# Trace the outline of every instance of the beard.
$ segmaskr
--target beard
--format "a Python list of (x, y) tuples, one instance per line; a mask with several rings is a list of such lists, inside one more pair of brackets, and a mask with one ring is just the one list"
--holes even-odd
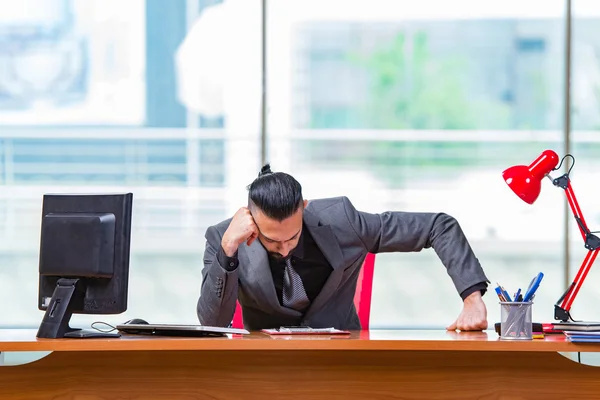
[(268, 255), (277, 261), (281, 261), (291, 256), (293, 253), (295, 249), (295, 248), (291, 250), (288, 255), (284, 257), (284, 256), (277, 252), (267, 251)]
[(274, 252), (270, 252), (269, 250), (268, 254), (269, 256), (277, 261), (280, 261), (284, 259), (284, 258), (280, 253)]

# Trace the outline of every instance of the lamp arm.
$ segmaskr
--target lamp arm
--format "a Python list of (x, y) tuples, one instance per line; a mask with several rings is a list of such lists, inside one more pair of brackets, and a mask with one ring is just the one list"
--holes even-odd
[(584, 241), (586, 240), (586, 234), (590, 233), (580, 208), (576, 197), (573, 190), (568, 174), (564, 174), (562, 177), (556, 178), (552, 180), (553, 185), (561, 188), (565, 190), (565, 194), (569, 205), (583, 237)]
[(588, 228), (571, 185), (568, 173), (558, 178), (552, 180), (554, 185), (564, 189), (567, 200), (578, 226), (588, 252), (577, 273), (574, 279), (565, 292), (559, 299), (555, 305), (555, 320), (566, 321), (573, 320), (570, 314), (571, 307), (584, 281), (600, 250), (600, 238), (592, 233)]

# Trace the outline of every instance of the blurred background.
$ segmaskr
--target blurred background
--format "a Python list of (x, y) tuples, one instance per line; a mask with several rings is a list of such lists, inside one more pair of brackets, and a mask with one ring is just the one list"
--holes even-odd
[[(535, 320), (552, 321), (554, 305), (578, 269), (586, 253), (562, 192), (545, 180), (540, 198), (532, 207), (519, 200), (504, 184), (500, 173), (513, 164), (529, 164), (544, 148), (574, 154), (573, 186), (590, 229), (600, 229), (597, 195), (600, 166), (600, 3), (594, 0), (509, 0), (501, 2), (426, 0), (222, 0), (0, 0), (0, 327), (37, 327), (44, 313), (37, 310), (38, 258), (42, 194), (53, 192), (134, 192), (134, 204), (128, 312), (114, 316), (73, 316), (72, 326), (83, 326), (97, 320), (118, 323), (137, 316), (156, 323), (197, 323), (196, 303), (200, 290), (205, 228), (231, 216), (246, 200), (246, 188), (266, 160), (274, 170), (290, 172), (302, 183), (306, 199), (347, 195), (359, 210), (374, 212), (390, 210), (446, 212), (458, 219), (493, 285), (485, 298), (491, 327), (501, 317), (493, 287), (498, 282), (514, 293), (541, 270), (545, 275), (533, 309)], [(463, 305), (433, 249), (417, 253), (377, 255), (371, 321), (372, 328), (442, 328), (452, 323)], [(590, 273), (571, 309), (575, 319), (600, 320), (600, 265)], [(566, 65), (570, 70), (570, 86), (565, 84)]]

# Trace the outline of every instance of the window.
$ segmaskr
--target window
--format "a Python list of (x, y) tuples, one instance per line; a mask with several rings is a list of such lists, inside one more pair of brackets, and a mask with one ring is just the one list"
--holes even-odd
[[(457, 218), (491, 281), (512, 290), (525, 287), (540, 270), (546, 274), (536, 304), (553, 304), (565, 288), (565, 280), (564, 194), (547, 184), (534, 208), (520, 202), (502, 182), (501, 173), (508, 165), (527, 163), (548, 147), (565, 154), (565, 0), (485, 2), (471, 0), (410, 2), (398, 0), (345, 1), (341, 0), (268, 1), (266, 38), (267, 154), (274, 170), (290, 172), (300, 180), (307, 198), (347, 195), (360, 210), (375, 212), (390, 210), (445, 212)], [(48, 192), (134, 191), (134, 211), (128, 315), (101, 317), (107, 322), (121, 322), (134, 316), (157, 322), (197, 323), (195, 307), (200, 288), (205, 228), (231, 216), (246, 200), (246, 189), (261, 167), (261, 2), (257, 0), (19, 0), (0, 0), (0, 245), (0, 301), (12, 304), (0, 325), (38, 326), (42, 314), (32, 307), (37, 290), (37, 262), (41, 196)], [(414, 254), (381, 254), (377, 257), (371, 327), (445, 327), (458, 313), (462, 303), (433, 249)], [(590, 229), (600, 229), (600, 215), (594, 207), (600, 113), (599, 8), (593, 0), (573, 0), (571, 115), (571, 151), (577, 159), (572, 180)], [(576, 317), (595, 319), (597, 269), (592, 269), (576, 304)], [(571, 221), (569, 239), (570, 279), (585, 255), (576, 226)], [(499, 320), (499, 309), (493, 290), (485, 296), (491, 322)], [(534, 320), (551, 320), (552, 307), (533, 306)], [(73, 323), (84, 327), (98, 316), (76, 316)]]
[[(253, 152), (248, 144), (258, 143), (259, 119), (246, 116), (247, 110), (259, 108), (260, 96), (249, 92), (246, 85), (260, 84), (259, 65), (246, 60), (236, 72), (228, 71), (223, 85), (209, 86), (219, 80), (218, 71), (232, 62), (223, 58), (223, 52), (237, 54), (241, 44), (259, 60), (260, 2), (243, 0), (248, 11), (239, 16), (221, 1), (149, 0), (25, 0), (16, 2), (0, 0), (0, 184), (0, 282), (4, 283), (0, 298), (4, 304), (2, 325), (37, 327), (43, 314), (35, 309), (41, 201), (44, 192), (134, 192), (134, 207), (130, 271), (129, 308), (125, 316), (74, 316), (73, 325), (84, 326), (97, 319), (118, 323), (137, 316), (155, 322), (197, 323), (195, 307), (200, 290), (205, 228), (230, 216), (245, 201), (244, 187), (257, 169), (260, 152)], [(237, 39), (236, 28), (244, 29), (250, 46)], [(226, 105), (218, 101), (226, 91)], [(228, 100), (239, 97), (240, 104)]]
[[(572, 62), (571, 116), (572, 120), (571, 151), (576, 160), (572, 173), (572, 186), (587, 224), (591, 231), (600, 231), (600, 209), (597, 205), (597, 184), (600, 171), (600, 164), (598, 155), (600, 151), (600, 39), (597, 35), (600, 31), (600, 5), (596, 1), (576, 0), (572, 2), (572, 42), (571, 46)], [(599, 301), (600, 293), (597, 288), (600, 280), (600, 263), (597, 258), (573, 303), (573, 317), (579, 320), (588, 320), (595, 321), (600, 319), (596, 305)], [(584, 247), (584, 242), (571, 212), (569, 210), (569, 256), (570, 260), (569, 283), (574, 279), (588, 251)], [(545, 195), (556, 197), (566, 197), (561, 189), (552, 188), (554, 192)]]
[[(418, 3), (393, 0), (352, 3), (337, 0), (269, 2), (267, 32), (287, 32), (268, 37), (269, 150), (274, 169), (291, 171), (304, 186), (306, 198), (347, 195), (359, 209), (376, 213), (388, 210), (446, 212), (458, 220), (493, 285), (498, 281), (511, 290), (526, 286), (539, 270), (547, 273), (537, 303), (552, 304), (563, 289), (561, 199), (546, 195), (532, 208), (520, 202), (502, 181), (501, 172), (509, 166), (533, 160), (545, 148), (562, 149), (563, 65), (556, 62), (564, 48), (564, 1), (532, 1), (528, 8), (519, 3), (459, 2), (426, 1)], [(378, 254), (376, 261), (371, 327), (378, 328), (417, 326), (446, 327), (458, 314), (462, 303), (434, 250), (428, 250), (415, 254)], [(499, 321), (497, 299), (492, 288), (486, 297), (490, 321)], [(553, 312), (552, 308), (534, 307), (534, 314), (545, 320)]]

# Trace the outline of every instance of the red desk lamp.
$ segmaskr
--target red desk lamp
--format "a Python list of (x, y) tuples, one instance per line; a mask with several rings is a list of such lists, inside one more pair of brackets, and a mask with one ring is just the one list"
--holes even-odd
[[(557, 154), (551, 150), (544, 150), (529, 166), (519, 165), (508, 168), (502, 174), (505, 181), (512, 190), (524, 201), (529, 204), (533, 204), (539, 196), (541, 189), (541, 182), (544, 177), (548, 177), (552, 181), (553, 185), (564, 189), (568, 203), (574, 215), (584, 241), (584, 245), (588, 252), (573, 281), (564, 294), (560, 297), (555, 305), (554, 319), (565, 322), (573, 320), (570, 314), (571, 306), (600, 250), (600, 238), (589, 231), (572, 188), (569, 176), (575, 161), (574, 157), (568, 153), (557, 166), (559, 159)], [(567, 156), (573, 158), (573, 163), (566, 174), (554, 179), (548, 173), (559, 169)]]

